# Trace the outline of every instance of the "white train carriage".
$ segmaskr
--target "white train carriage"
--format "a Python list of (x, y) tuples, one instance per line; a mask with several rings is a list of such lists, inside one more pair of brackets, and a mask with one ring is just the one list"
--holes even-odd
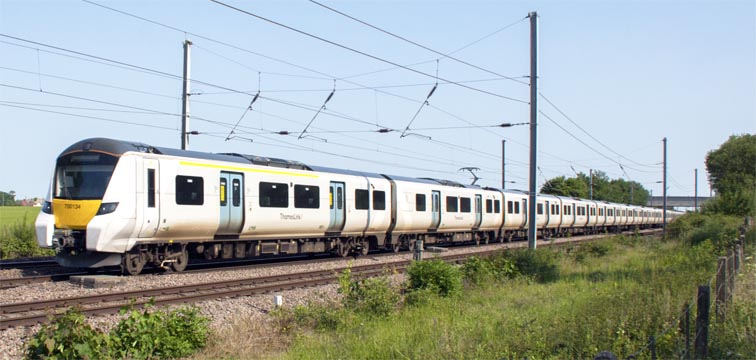
[[(528, 227), (528, 192), (466, 186), (446, 180), (420, 179), (310, 166), (293, 161), (238, 154), (214, 154), (154, 147), (145, 144), (106, 139), (87, 139), (70, 146), (58, 158), (46, 202), (35, 224), (39, 246), (55, 248), (57, 262), (70, 267), (97, 267), (120, 264), (127, 273), (138, 274), (147, 262), (181, 271), (186, 267), (190, 255), (209, 258), (239, 258), (269, 254), (332, 252), (344, 256), (353, 253), (366, 253), (371, 248), (410, 248), (416, 239), (424, 239), (428, 244), (472, 241), (478, 243), (524, 236)], [(661, 211), (580, 199), (541, 195), (536, 202), (536, 225), (543, 236), (588, 232), (605, 227), (613, 230), (652, 226), (661, 222)]]
[(562, 203), (560, 197), (551, 195), (541, 194), (537, 196), (536, 216), (537, 222), (537, 227), (544, 238), (547, 238), (556, 235), (561, 225), (561, 221), (560, 209)]
[(586, 208), (588, 218), (587, 223), (587, 227), (589, 232), (594, 233), (596, 232), (599, 225), (599, 221), (597, 213), (598, 204), (593, 200), (584, 200), (587, 204), (587, 210)]
[(527, 216), (527, 205), (528, 197), (527, 192), (515, 190), (504, 190), (504, 210), (504, 236), (507, 240), (511, 240), (516, 236), (523, 236), (526, 234)]
[(432, 179), (418, 179), (387, 175), (385, 177), (391, 181), (393, 192), (391, 197), (397, 199), (393, 216), (395, 223), (390, 231), (394, 246), (411, 247), (413, 241), (419, 237), (428, 244), (467, 241), (486, 242), (497, 238), (502, 224), (501, 204), (502, 200), (501, 192), (472, 186), (465, 186), (451, 181)]

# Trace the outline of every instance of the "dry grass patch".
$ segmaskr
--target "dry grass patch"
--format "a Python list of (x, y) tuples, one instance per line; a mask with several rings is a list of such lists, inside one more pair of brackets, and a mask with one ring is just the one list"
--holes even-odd
[(240, 319), (219, 329), (212, 329), (207, 346), (190, 358), (195, 360), (206, 359), (251, 359), (270, 358), (286, 350), (291, 345), (291, 337), (279, 333), (279, 326), (276, 320), (269, 316), (260, 316)]

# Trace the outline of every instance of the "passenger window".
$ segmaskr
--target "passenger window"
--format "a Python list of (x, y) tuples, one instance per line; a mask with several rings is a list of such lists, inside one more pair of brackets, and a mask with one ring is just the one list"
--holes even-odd
[(148, 198), (148, 202), (147, 206), (150, 208), (154, 208), (155, 206), (156, 187), (155, 184), (155, 169), (148, 169), (148, 176), (147, 181), (148, 183), (147, 188)]
[(367, 190), (366, 190), (359, 189), (355, 190), (355, 209), (360, 210), (368, 210), (369, 208), (369, 191)]
[(386, 206), (385, 197), (385, 191), (380, 191), (374, 190), (373, 193), (373, 209), (376, 210), (385, 210)]
[(460, 212), (466, 213), (470, 213), (471, 211), (471, 198), (461, 197), (460, 200)]
[(239, 207), (241, 204), (241, 195), (240, 180), (238, 179), (233, 179), (232, 184), (232, 205), (235, 207)]
[(486, 202), (486, 213), (492, 213), (493, 211), (493, 202), (491, 199), (487, 199)]
[(416, 194), (415, 204), (416, 206), (416, 211), (421, 212), (427, 211), (426, 210), (426, 196), (423, 194)]
[(543, 213), (543, 204), (539, 203), (537, 205), (537, 213), (538, 215), (542, 215)]
[(499, 200), (495, 200), (494, 203), (494, 213), (500, 213), (500, 202)]
[(508, 201), (507, 204), (507, 213), (509, 214), (513, 214), (513, 203), (512, 201)]
[(295, 208), (319, 208), (319, 186), (295, 185), (294, 190), (295, 204)]
[(288, 185), (283, 183), (276, 183), (260, 182), (259, 187), (259, 203), (260, 207), (288, 208)]
[(184, 176), (178, 175), (175, 180), (176, 184), (176, 204), (181, 205), (202, 205), (204, 201), (203, 177)]
[(447, 196), (446, 199), (446, 211), (449, 212), (457, 212), (458, 210), (458, 199), (457, 197), (453, 197)]
[(343, 209), (343, 188), (341, 187), (337, 187), (337, 209), (339, 210)]
[(519, 214), (520, 212), (520, 204), (519, 202), (515, 202), (514, 205), (514, 212), (515, 214)]
[(227, 206), (227, 182), (226, 178), (221, 178), (220, 181), (220, 205), (223, 206)]

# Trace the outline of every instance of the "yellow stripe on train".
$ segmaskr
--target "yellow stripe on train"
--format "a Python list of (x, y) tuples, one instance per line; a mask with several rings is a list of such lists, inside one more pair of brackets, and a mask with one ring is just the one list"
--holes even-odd
[(277, 170), (261, 169), (246, 167), (239, 167), (216, 164), (212, 164), (189, 161), (180, 161), (180, 165), (213, 168), (224, 170), (235, 171), (241, 171), (262, 173), (271, 174), (293, 176), (301, 177), (318, 178), (319, 176), (314, 174), (294, 172)]
[(101, 200), (75, 200), (53, 199), (52, 204), (53, 213), (56, 227), (62, 229), (85, 230), (88, 224), (98, 211), (101, 205)]

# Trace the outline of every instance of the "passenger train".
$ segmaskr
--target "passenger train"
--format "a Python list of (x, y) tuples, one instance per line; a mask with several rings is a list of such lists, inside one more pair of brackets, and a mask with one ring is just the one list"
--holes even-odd
[[(413, 178), (306, 165), (300, 162), (231, 153), (217, 154), (156, 147), (140, 143), (94, 137), (74, 143), (59, 155), (44, 206), (35, 223), (39, 246), (55, 249), (57, 260), (62, 266), (88, 268), (120, 265), (126, 274), (138, 275), (147, 264), (183, 271), (191, 257), (214, 259), (244, 258), (270, 254), (299, 254), (331, 252), (343, 256), (366, 253), (371, 249), (410, 250), (418, 238), (428, 244), (505, 241), (527, 234), (527, 192), (464, 185), (451, 181), (427, 178)], [(537, 198), (537, 230), (540, 237), (550, 237), (656, 227), (662, 225), (662, 211), (658, 209), (540, 194)], [(667, 212), (670, 221), (679, 213)]]

